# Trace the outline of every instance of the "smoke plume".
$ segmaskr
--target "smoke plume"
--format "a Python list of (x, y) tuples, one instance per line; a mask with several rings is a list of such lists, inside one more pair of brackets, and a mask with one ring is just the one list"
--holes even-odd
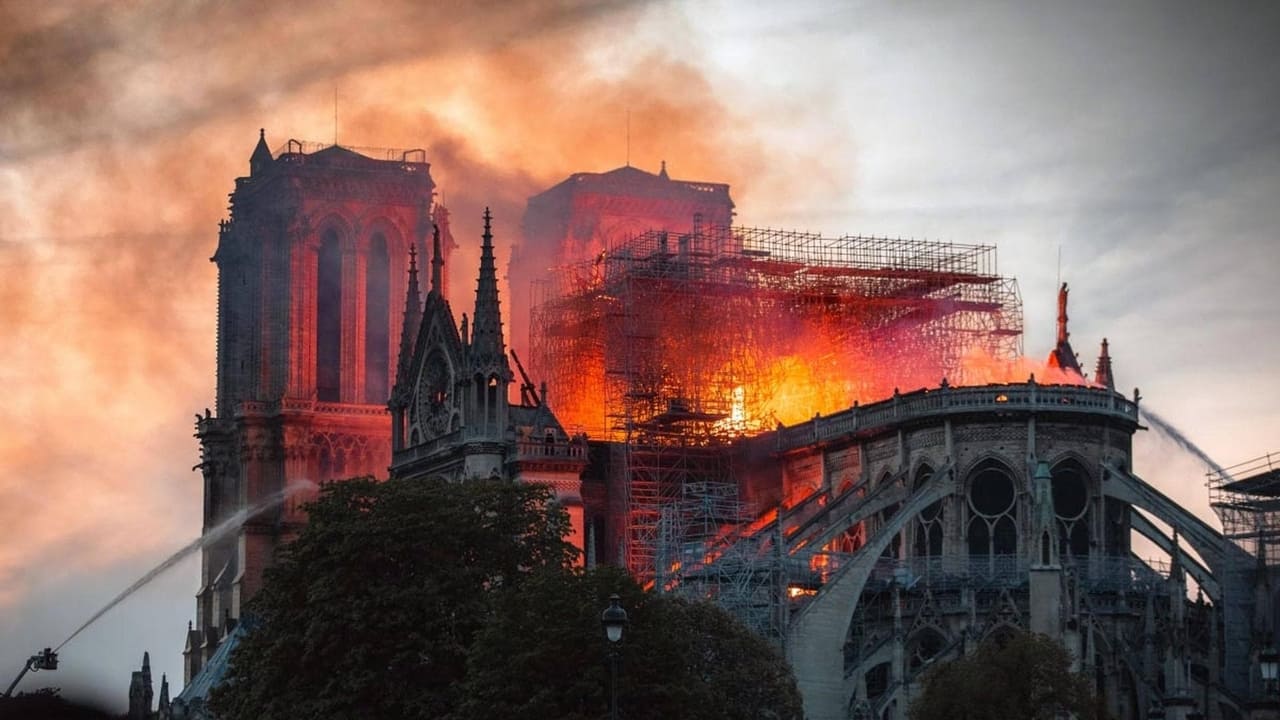
[[(0, 575), (0, 615), (16, 618), (47, 599), (47, 588), (77, 588), (78, 616), (108, 600), (122, 578), (99, 576), (122, 562), (155, 563), (200, 525), (201, 487), (191, 417), (213, 403), (216, 268), (209, 262), (234, 178), (246, 173), (259, 126), (275, 148), (291, 137), (360, 146), (424, 147), (460, 247), (450, 268), (454, 311), (470, 310), (483, 207), (493, 207), (499, 265), (504, 268), (528, 197), (573, 172), (606, 170), (626, 162), (626, 117), (630, 114), (631, 163), (652, 170), (666, 158), (674, 176), (734, 182), (735, 198), (746, 196), (767, 160), (777, 174), (822, 175), (802, 152), (767, 159), (765, 144), (697, 66), (656, 49), (620, 57), (607, 51), (658, 13), (678, 35), (680, 15), (667, 6), (617, 1), (488, 2), (441, 5), (420, 2), (305, 4), (197, 1), (188, 3), (51, 3), (0, 6), (0, 340)], [(147, 643), (173, 678), (191, 598), (179, 597), (134, 641)], [(124, 676), (119, 657), (102, 654), (104, 688)], [(10, 647), (17, 625), (0, 622), (0, 646)]]

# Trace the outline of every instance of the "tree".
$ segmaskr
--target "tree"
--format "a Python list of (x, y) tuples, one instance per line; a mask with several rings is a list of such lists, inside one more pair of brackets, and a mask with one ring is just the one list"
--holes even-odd
[(491, 622), (478, 635), (470, 657), (458, 720), (528, 717), (579, 720), (604, 717), (608, 709), (608, 648), (599, 619), (611, 593), (618, 593), (630, 619), (619, 647), (619, 714), (631, 720), (666, 718), (697, 718), (701, 720), (802, 717), (801, 701), (793, 676), (778, 650), (717, 606), (646, 593), (623, 571), (611, 567), (590, 571), (570, 570), (539, 573), (520, 588), (502, 593)]
[(1033, 720), (1051, 720), (1069, 715), (1082, 720), (1099, 717), (1088, 679), (1070, 671), (1071, 659), (1064, 646), (1047, 636), (1020, 632), (1002, 641), (990, 640), (983, 643), (974, 654), (933, 667), (925, 676), (923, 693), (911, 704), (910, 717), (914, 720), (1006, 720), (1010, 718)]
[(16, 696), (0, 697), (0, 720), (25, 720), (36, 718), (43, 720), (112, 720), (115, 716), (98, 707), (91, 705), (65, 699), (60, 694), (60, 689), (47, 687), (30, 692), (19, 692)]
[(253, 626), (232, 655), (226, 683), (212, 692), (211, 707), (224, 720), (314, 717), (431, 718), (446, 716), (455, 707), (472, 640), (488, 621), (491, 594), (518, 587), (539, 569), (567, 567), (577, 551), (562, 540), (569, 528), (567, 516), (556, 508), (543, 487), (494, 481), (459, 484), (395, 480), (380, 483), (367, 478), (329, 484), (308, 508), (309, 521), (296, 540), (284, 548), (266, 574), (263, 588), (246, 607)]

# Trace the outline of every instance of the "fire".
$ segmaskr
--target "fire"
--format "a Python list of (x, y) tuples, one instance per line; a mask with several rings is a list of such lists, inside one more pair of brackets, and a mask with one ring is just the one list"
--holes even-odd
[(1048, 361), (1037, 361), (1022, 355), (1012, 359), (996, 358), (973, 347), (962, 359), (963, 372), (967, 385), (981, 385), (1025, 382), (1033, 376), (1038, 383), (1089, 386), (1097, 385), (1078, 373), (1051, 365)]

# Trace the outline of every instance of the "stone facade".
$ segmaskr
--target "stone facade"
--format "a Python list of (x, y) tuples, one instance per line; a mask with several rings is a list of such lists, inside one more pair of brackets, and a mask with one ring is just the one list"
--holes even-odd
[(212, 261), (218, 265), (217, 386), (215, 408), (196, 418), (204, 486), (204, 529), (206, 533), (243, 513), (249, 516), (238, 531), (203, 548), (196, 620), (187, 635), (183, 675), (190, 682), (240, 618), (242, 604), (256, 592), (276, 548), (306, 522), (300, 508), (324, 482), (361, 475), (386, 476), (391, 457), (391, 436), (387, 411), (401, 326), (396, 300), (405, 295), (409, 250), (423, 250), (436, 219), (446, 224), (445, 250), (451, 246), (444, 209), (431, 206), (434, 183), (420, 151), (402, 152), (400, 160), (376, 160), (337, 146), (307, 153), (295, 140), (276, 156), (267, 148), (264, 132), (250, 159), (250, 175), (238, 178)]
[(544, 401), (547, 387), (536, 388), (521, 368), (520, 402), (510, 402), (510, 386), (515, 380), (504, 342), (490, 216), (486, 208), (475, 307), (470, 324), (464, 315), (460, 328), (442, 291), (440, 237), (433, 244), (431, 283), (420, 313), (416, 265), (410, 267), (400, 362), (390, 404), (393, 450), (392, 477), (457, 482), (494, 478), (546, 485), (569, 514), (572, 527), (571, 541), (580, 549), (586, 545), (580, 476), (587, 464), (586, 438), (568, 436)]

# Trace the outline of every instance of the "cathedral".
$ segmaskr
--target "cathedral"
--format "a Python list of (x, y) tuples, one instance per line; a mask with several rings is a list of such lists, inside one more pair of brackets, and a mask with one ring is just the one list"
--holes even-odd
[[(1225, 535), (1142, 480), (1131, 456), (1134, 433), (1144, 430), (1140, 395), (1119, 393), (1107, 340), (1088, 374), (1069, 343), (1066, 285), (1059, 293), (1057, 341), (1038, 378), (982, 375), (960, 350), (978, 348), (998, 361), (1021, 349), (1021, 311), (1015, 283), (994, 270), (994, 248), (849, 236), (840, 238), (733, 227), (729, 187), (626, 167), (602, 174), (580, 173), (531, 199), (510, 263), (533, 364), (525, 366), (505, 335), (492, 215), (484, 211), (474, 306), (457, 316), (448, 300), (449, 252), (456, 246), (422, 150), (368, 154), (292, 141), (273, 153), (262, 136), (236, 185), (213, 259), (218, 268), (217, 407), (198, 416), (206, 530), (247, 517), (230, 539), (204, 547), (195, 619), (186, 633), (184, 687), (159, 716), (199, 719), (241, 633), (241, 606), (259, 587), (273, 553), (306, 523), (300, 507), (324, 483), (359, 475), (456, 482), (488, 477), (547, 485), (568, 515), (585, 564), (622, 564), (652, 590), (714, 600), (785, 651), (813, 720), (901, 720), (930, 666), (970, 653), (985, 639), (1027, 629), (1062, 641), (1114, 719), (1273, 718), (1277, 655), (1272, 551), (1262, 532), (1233, 534), (1232, 527), (1263, 520), (1280, 479), (1270, 466), (1220, 478), (1214, 509), (1239, 513)], [(151, 712), (149, 666), (134, 677), (139, 717)], [(1141, 559), (1133, 538), (1146, 538), (1166, 559)], [(554, 278), (533, 277), (535, 268), (555, 266)]]

